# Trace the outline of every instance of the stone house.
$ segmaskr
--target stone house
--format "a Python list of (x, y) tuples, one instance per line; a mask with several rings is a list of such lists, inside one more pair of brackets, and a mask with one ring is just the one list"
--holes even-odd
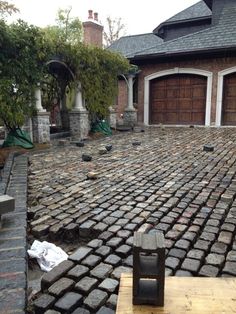
[[(131, 63), (137, 65), (141, 71), (135, 76), (130, 76), (127, 82), (121, 79), (119, 83), (119, 94), (117, 100), (117, 110), (119, 114), (133, 113), (134, 120), (136, 114), (139, 122), (148, 125), (156, 125), (160, 124), (175, 125), (236, 126), (236, 0), (202, 0), (167, 20), (155, 28), (152, 33), (123, 37), (111, 45), (108, 49), (119, 52), (129, 59)], [(127, 84), (132, 88), (127, 88)], [(132, 103), (136, 103), (135, 108)]]

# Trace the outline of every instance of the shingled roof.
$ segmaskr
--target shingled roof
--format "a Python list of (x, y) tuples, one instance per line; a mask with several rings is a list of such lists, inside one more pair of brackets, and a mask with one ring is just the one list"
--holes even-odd
[[(236, 1), (226, 1), (217, 22), (207, 27), (203, 30), (167, 41), (163, 41), (162, 39), (155, 35), (159, 39), (155, 42), (154, 37), (150, 42), (148, 41), (141, 46), (142, 36), (144, 35), (140, 35), (140, 44), (134, 40), (139, 37), (134, 36), (124, 37), (120, 39), (119, 51), (126, 57), (132, 59), (136, 59), (163, 56), (168, 56), (176, 54), (185, 54), (234, 48), (236, 49)], [(172, 17), (169, 21), (173, 19), (195, 17), (200, 14), (208, 14), (210, 10), (203, 1), (202, 1)], [(117, 42), (110, 47), (112, 50), (116, 50)]]
[(144, 50), (148, 47), (153, 47), (158, 45), (162, 43), (163, 41), (161, 38), (152, 33), (146, 33), (148, 34), (143, 34), (130, 36), (126, 36), (122, 37), (113, 43), (108, 49), (114, 51), (119, 52), (126, 57), (130, 56), (128, 55), (133, 55), (138, 51)]
[(166, 23), (178, 21), (200, 18), (204, 17), (211, 16), (212, 12), (211, 11), (205, 3), (204, 1), (201, 1), (197, 3), (184, 10), (173, 16), (169, 19), (164, 22), (163, 24)]

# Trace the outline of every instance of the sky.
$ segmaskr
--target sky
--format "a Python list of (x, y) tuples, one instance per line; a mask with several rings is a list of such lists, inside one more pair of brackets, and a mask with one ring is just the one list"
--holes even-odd
[(17, 8), (20, 9), (20, 14), (15, 15), (14, 19), (20, 18), (31, 24), (43, 27), (54, 23), (56, 14), (59, 8), (65, 8), (72, 7), (72, 16), (76, 16), (80, 18), (81, 22), (87, 20), (88, 14), (88, 10), (90, 9), (99, 14), (99, 20), (103, 23), (108, 15), (112, 18), (120, 18), (126, 27), (125, 35), (132, 35), (151, 32), (155, 28), (162, 22), (186, 8), (198, 2), (200, 0), (148, 0), (144, 1), (140, 0), (7, 0), (11, 3), (14, 3)]

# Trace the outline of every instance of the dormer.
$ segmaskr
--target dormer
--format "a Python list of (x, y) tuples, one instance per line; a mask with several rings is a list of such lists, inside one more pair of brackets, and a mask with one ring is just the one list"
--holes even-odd
[(160, 37), (165, 41), (171, 40), (177, 38), (196, 32), (200, 31), (211, 25), (212, 19), (212, 13), (211, 9), (212, 5), (212, 0), (205, 0), (199, 2), (184, 10), (174, 16), (158, 26), (157, 28), (153, 30), (154, 34)]
[(224, 9), (228, 9), (227, 10), (234, 7), (235, 1), (236, 0), (204, 0), (205, 3), (212, 12), (212, 25), (215, 25), (219, 23), (222, 16), (223, 13), (224, 15)]

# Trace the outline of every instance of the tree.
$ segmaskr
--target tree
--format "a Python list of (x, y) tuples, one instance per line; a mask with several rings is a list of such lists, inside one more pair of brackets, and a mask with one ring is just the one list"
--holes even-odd
[(0, 119), (2, 120), (9, 131), (13, 131), (24, 124), (25, 118), (31, 116), (35, 110), (34, 104), (35, 102), (34, 95), (34, 91), (44, 72), (44, 68), (46, 52), (40, 32), (38, 28), (34, 26), (30, 26), (23, 21), (19, 21), (14, 24), (8, 25), (2, 20), (0, 23), (0, 66), (1, 70), (0, 85)]
[(10, 3), (6, 1), (2, 1), (0, 0), (0, 17), (2, 18), (6, 16), (7, 15), (13, 15), (11, 14), (16, 13), (20, 11), (14, 6), (16, 5), (10, 4)]
[(111, 18), (109, 15), (106, 19), (104, 34), (105, 45), (106, 47), (110, 46), (113, 42), (117, 40), (122, 36), (125, 34), (125, 30), (126, 28), (124, 24), (122, 22), (121, 18)]
[[(80, 81), (82, 85), (83, 94), (89, 111), (91, 115), (97, 115), (101, 117), (106, 117), (108, 113), (108, 109), (113, 103), (117, 90), (117, 76), (122, 72), (126, 72), (129, 67), (128, 61), (119, 55), (102, 49), (86, 46), (81, 43), (82, 35), (82, 27), (78, 18), (70, 18), (71, 8), (66, 10), (58, 10), (57, 25), (47, 27), (43, 30), (45, 39), (50, 41), (52, 45), (57, 58), (64, 62), (72, 71), (75, 75), (75, 81), (61, 77), (50, 78), (46, 80), (44, 85), (48, 95), (59, 95), (63, 100), (65, 92), (68, 87), (72, 90), (76, 88), (76, 82)], [(114, 41), (124, 28), (124, 26), (121, 22), (121, 19), (115, 20), (109, 18), (110, 32)], [(50, 108), (51, 97), (46, 96), (48, 108)], [(115, 34), (115, 24), (118, 28)]]
[[(72, 45), (78, 45), (82, 40), (82, 24), (78, 17), (71, 17), (71, 12), (72, 8), (70, 7), (67, 9), (59, 9), (55, 21), (55, 25), (50, 25), (42, 29), (42, 32), (45, 43), (50, 46), (51, 51), (48, 56), (48, 58), (57, 59), (64, 59), (68, 52), (69, 47)], [(54, 75), (48, 75), (44, 78), (43, 83), (43, 96), (44, 106), (49, 110), (51, 110), (54, 98), (55, 99), (61, 100), (65, 101), (65, 95), (71, 82), (71, 78), (65, 77), (62, 75), (57, 75), (55, 72)]]
[(76, 73), (77, 79), (81, 82), (83, 93), (86, 103), (87, 108), (90, 113), (91, 117), (107, 118), (109, 111), (109, 107), (114, 104), (114, 99), (117, 93), (117, 78), (122, 73), (127, 73), (130, 68), (129, 62), (123, 57), (120, 54), (111, 52), (100, 48), (94, 47), (83, 46), (76, 56), (77, 66)]
[[(86, 103), (86, 106), (92, 117), (96, 116), (104, 119), (108, 114), (110, 105), (112, 107), (117, 91), (117, 78), (119, 74), (128, 72), (130, 68), (129, 62), (119, 54), (114, 53), (110, 51), (95, 47), (87, 46), (81, 43), (74, 45), (68, 43), (64, 43), (57, 47), (56, 52), (57, 50), (58, 61), (63, 62), (74, 73), (74, 77), (69, 76), (56, 78), (59, 85), (51, 80), (47, 80), (46, 84), (48, 88), (51, 86), (53, 90), (47, 94), (60, 94), (61, 100), (63, 97), (67, 86), (72, 90), (77, 88), (78, 82), (81, 82), (83, 95)], [(58, 91), (54, 90), (59, 87)]]
[[(76, 88), (80, 81), (87, 108), (92, 116), (107, 117), (109, 106), (113, 105), (114, 98), (117, 90), (117, 75), (128, 71), (130, 66), (127, 60), (120, 55), (99, 48), (89, 47), (79, 42), (71, 41), (58, 42), (50, 39), (38, 27), (30, 25), (22, 21), (9, 25), (4, 22), (4, 20), (0, 20), (0, 67), (1, 71), (0, 80), (0, 120), (2, 120), (9, 131), (13, 131), (22, 126), (26, 117), (30, 117), (36, 112), (34, 92), (39, 82), (44, 86), (44, 82), (50, 82), (47, 64), (49, 60), (56, 59), (67, 68), (72, 75), (68, 75), (62, 68), (62, 75), (56, 78), (62, 87), (60, 97), (62, 98), (66, 87)], [(50, 96), (55, 95), (51, 92)]]
[(48, 26), (43, 29), (44, 35), (48, 41), (50, 41), (60, 46), (63, 42), (64, 43), (76, 44), (82, 41), (82, 24), (79, 19), (79, 18), (70, 16), (72, 8), (71, 7), (67, 9), (59, 9), (57, 15), (56, 21), (56, 25)]

